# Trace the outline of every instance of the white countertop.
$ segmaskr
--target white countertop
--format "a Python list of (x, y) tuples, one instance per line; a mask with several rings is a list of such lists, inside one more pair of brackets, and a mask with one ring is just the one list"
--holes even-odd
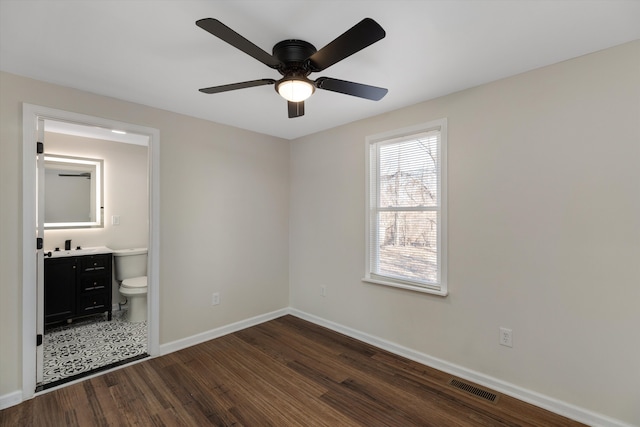
[[(113, 250), (107, 247), (103, 246), (97, 247), (90, 247), (78, 249), (67, 250), (63, 250), (57, 251), (51, 250), (51, 257), (54, 258), (64, 257), (79, 256), (99, 254), (104, 254), (113, 253)], [(49, 252), (49, 250), (45, 250), (45, 254)]]

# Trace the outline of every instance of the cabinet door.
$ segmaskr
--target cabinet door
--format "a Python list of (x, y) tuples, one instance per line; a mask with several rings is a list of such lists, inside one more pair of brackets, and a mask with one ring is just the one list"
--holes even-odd
[(44, 276), (45, 324), (48, 324), (71, 318), (75, 315), (76, 310), (77, 280), (77, 273), (76, 258), (50, 258), (45, 260), (44, 267)]

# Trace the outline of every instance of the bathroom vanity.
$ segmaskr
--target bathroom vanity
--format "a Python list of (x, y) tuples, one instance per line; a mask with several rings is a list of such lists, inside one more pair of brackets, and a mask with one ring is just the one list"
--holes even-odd
[(107, 312), (109, 321), (112, 317), (112, 251), (105, 247), (50, 252), (50, 257), (44, 259), (44, 293), (45, 325), (48, 325), (85, 316)]

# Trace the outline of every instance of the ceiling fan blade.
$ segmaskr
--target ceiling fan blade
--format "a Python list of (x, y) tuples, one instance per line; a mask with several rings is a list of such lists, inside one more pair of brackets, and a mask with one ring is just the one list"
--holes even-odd
[(259, 79), (261, 80), (256, 80), (237, 83), (230, 84), (211, 87), (199, 89), (199, 91), (204, 93), (211, 94), (218, 93), (240, 89), (248, 88), (252, 87), (259, 86), (274, 84), (276, 80), (270, 79)]
[(254, 58), (272, 68), (277, 68), (281, 63), (279, 60), (234, 31), (216, 19), (210, 18), (206, 18), (196, 21), (196, 25)]
[(357, 24), (314, 54), (309, 58), (310, 64), (315, 72), (323, 70), (374, 43), (384, 38), (386, 34), (383, 28), (377, 22), (370, 18), (365, 18)]
[(336, 79), (325, 77), (320, 77), (315, 82), (317, 88), (345, 94), (376, 101), (382, 99), (387, 94), (388, 89), (353, 82)]
[(288, 101), (288, 117), (290, 118), (294, 118), (299, 117), (304, 115), (304, 101), (296, 102), (294, 102)]

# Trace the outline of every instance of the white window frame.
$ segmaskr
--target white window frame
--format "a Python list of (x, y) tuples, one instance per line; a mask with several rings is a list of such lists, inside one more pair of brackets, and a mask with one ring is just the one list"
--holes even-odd
[[(366, 184), (365, 229), (365, 275), (361, 281), (442, 296), (448, 295), (447, 278), (447, 161), (447, 119), (444, 118), (420, 124), (366, 137), (365, 151), (366, 161), (366, 167), (365, 180)], [(375, 201), (371, 198), (372, 184), (378, 186), (379, 180), (377, 168), (372, 168), (371, 161), (378, 161), (370, 155), (372, 146), (380, 146), (384, 143), (393, 140), (403, 139), (438, 129), (440, 133), (439, 160), (439, 199), (437, 232), (438, 280), (433, 283), (426, 283), (383, 276), (372, 273), (371, 258), (371, 233), (372, 211), (377, 212), (377, 207), (371, 206)]]

